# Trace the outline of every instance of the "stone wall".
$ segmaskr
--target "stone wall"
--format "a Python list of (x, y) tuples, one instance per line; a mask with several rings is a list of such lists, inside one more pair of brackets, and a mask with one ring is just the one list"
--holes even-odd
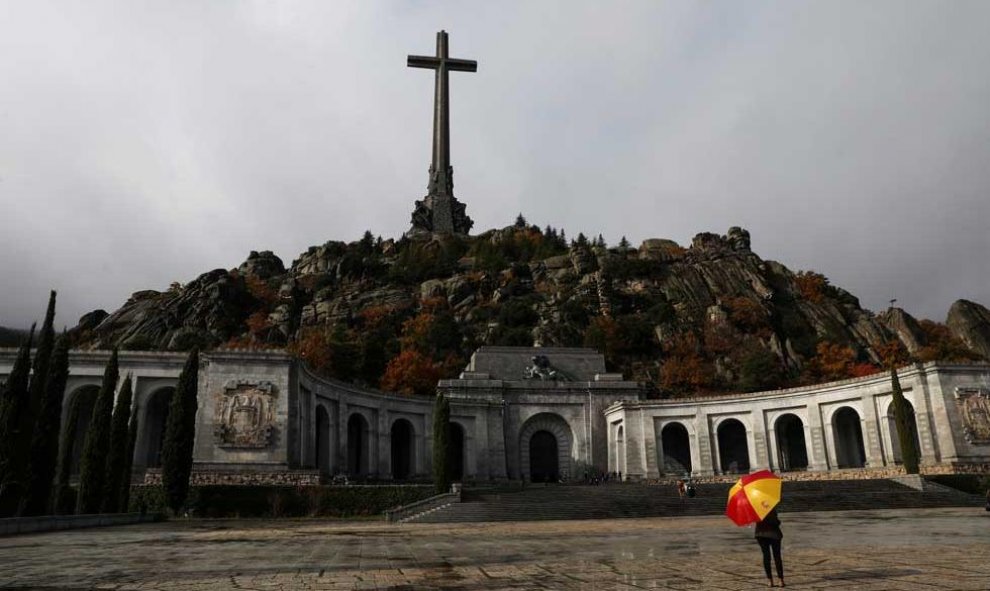
[[(741, 448), (751, 470), (767, 467), (778, 472), (806, 468), (812, 472), (835, 472), (851, 466), (872, 470), (897, 467), (900, 461), (899, 443), (890, 413), (892, 398), (889, 374), (877, 375), (801, 388), (733, 396), (616, 403), (604, 411), (610, 427), (625, 426), (622, 450), (612, 450), (616, 443), (610, 439), (610, 455), (627, 459), (622, 472), (631, 478), (661, 479), (667, 471), (672, 479), (683, 474), (684, 470), (670, 470), (666, 464), (670, 456), (662, 447), (667, 427), (675, 427), (687, 433), (679, 448), (689, 445), (691, 470), (695, 476), (707, 477), (727, 471), (721, 455)], [(904, 395), (914, 412), (922, 465), (929, 469), (990, 463), (990, 440), (984, 443), (971, 434), (990, 431), (990, 417), (980, 412), (990, 391), (990, 366), (928, 363), (900, 368), (899, 375)], [(739, 432), (739, 441), (729, 448), (722, 443), (730, 425)], [(796, 450), (804, 455), (805, 466), (789, 465), (789, 455)], [(969, 396), (971, 410), (967, 417), (960, 414), (960, 396)]]

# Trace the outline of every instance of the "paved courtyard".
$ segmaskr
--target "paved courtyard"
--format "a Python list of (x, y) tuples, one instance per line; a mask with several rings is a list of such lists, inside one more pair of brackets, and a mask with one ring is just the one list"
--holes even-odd
[[(0, 538), (0, 589), (256, 589), (391, 589), (495, 590), (500, 589), (752, 589), (765, 587), (759, 550), (749, 529), (736, 527), (722, 517), (450, 525), (384, 525), (379, 522), (265, 521), (184, 521)], [(783, 514), (785, 567), (789, 587), (797, 589), (895, 590), (990, 589), (990, 515), (977, 508)]]

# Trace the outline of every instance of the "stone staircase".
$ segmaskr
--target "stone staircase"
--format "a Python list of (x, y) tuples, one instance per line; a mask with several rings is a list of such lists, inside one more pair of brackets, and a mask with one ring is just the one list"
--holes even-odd
[[(596, 519), (669, 516), (716, 515), (723, 513), (730, 484), (718, 483), (696, 484), (697, 497), (680, 499), (674, 486), (657, 486), (629, 483), (613, 483), (599, 486), (577, 485), (529, 485), (524, 489), (477, 489), (464, 491), (461, 503), (452, 504), (431, 512), (408, 517), (404, 522), (433, 523)], [(785, 481), (780, 511), (786, 512), (965, 506), (981, 507), (983, 498), (943, 487), (921, 491), (890, 480), (836, 480), (832, 481)]]

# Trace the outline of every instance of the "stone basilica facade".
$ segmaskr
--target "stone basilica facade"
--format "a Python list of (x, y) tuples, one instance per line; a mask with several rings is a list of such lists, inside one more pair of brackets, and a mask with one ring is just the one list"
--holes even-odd
[[(464, 481), (574, 479), (590, 471), (620, 471), (626, 480), (727, 474), (767, 467), (779, 471), (823, 472), (859, 468), (895, 468), (901, 457), (892, 417), (890, 380), (887, 374), (793, 389), (723, 397), (646, 401), (638, 384), (606, 372), (603, 356), (590, 349), (506, 347), (482, 347), (457, 379), (440, 381), (437, 388), (451, 400), (452, 441), (456, 478)], [(349, 480), (404, 481), (431, 478), (432, 400), (370, 390), (318, 377), (283, 352), (216, 351), (201, 356), (194, 479), (203, 483), (314, 483), (345, 474)], [(985, 470), (990, 463), (990, 366), (930, 364), (903, 367), (898, 375), (914, 414), (915, 432), (926, 471)], [(124, 352), (120, 354), (121, 374), (132, 374), (140, 421), (134, 467), (153, 481), (158, 465), (168, 401), (186, 356), (178, 353)], [(64, 408), (66, 417), (72, 404), (82, 404), (76, 441), (81, 442), (109, 352), (73, 352)], [(0, 381), (10, 372), (16, 351), (0, 349)]]

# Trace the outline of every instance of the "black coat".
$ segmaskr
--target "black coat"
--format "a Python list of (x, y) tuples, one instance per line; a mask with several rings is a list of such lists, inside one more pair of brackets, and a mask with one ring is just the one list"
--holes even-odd
[(775, 509), (767, 514), (764, 519), (756, 524), (755, 533), (755, 538), (766, 538), (770, 539), (781, 540), (783, 536), (780, 527), (780, 520)]

